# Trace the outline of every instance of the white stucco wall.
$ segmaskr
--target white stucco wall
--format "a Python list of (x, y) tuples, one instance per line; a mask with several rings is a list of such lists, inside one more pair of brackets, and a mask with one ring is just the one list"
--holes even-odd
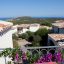
[(14, 27), (13, 25), (11, 29), (13, 34), (16, 33), (17, 33), (17, 29), (18, 25), (14, 25)]
[(4, 57), (0, 57), (0, 64), (5, 64), (5, 60)]
[(22, 32), (25, 33), (30, 30), (26, 28), (23, 28)]
[[(8, 47), (13, 48), (12, 35), (13, 31), (12, 33), (12, 30), (9, 30), (9, 31), (2, 35), (2, 37), (0, 34), (0, 48), (10, 48)], [(4, 57), (0, 57), (0, 64), (5, 64), (5, 60)], [(7, 61), (11, 59), (7, 58), (8, 60)]]
[(29, 24), (31, 25), (27, 28), (28, 27), (24, 28), (24, 26), (22, 29), (18, 30), (19, 35), (20, 34), (25, 33), (28, 31), (35, 32), (40, 28), (40, 24)]
[(19, 34), (26, 33), (28, 31), (35, 32), (39, 29), (39, 25), (38, 27), (31, 27), (33, 26), (29, 27), (29, 29), (25, 28), (24, 28), (18, 32)]
[(17, 28), (15, 28), (11, 30), (12, 32), (12, 34), (17, 33)]
[(9, 47), (13, 48), (12, 37), (12, 31), (10, 30), (2, 35), (0, 35), (0, 48), (9, 48)]
[(21, 29), (23, 30), (18, 31), (19, 34), (25, 33), (30, 30), (26, 28)]
[(39, 26), (30, 26), (29, 31), (34, 32), (36, 32), (39, 28)]
[[(3, 48), (13, 48), (12, 36), (13, 32), (11, 29), (11, 27), (9, 30), (2, 34), (1, 33), (0, 31), (0, 49)], [(13, 23), (0, 20), (0, 24), (1, 23), (5, 25), (11, 26), (12, 28), (13, 24)], [(5, 60), (4, 57), (0, 57), (0, 64), (5, 64)], [(7, 61), (11, 59), (9, 58), (7, 58)], [(0, 52), (2, 51), (1, 49)], [(2, 26), (2, 28), (3, 28), (3, 27)]]

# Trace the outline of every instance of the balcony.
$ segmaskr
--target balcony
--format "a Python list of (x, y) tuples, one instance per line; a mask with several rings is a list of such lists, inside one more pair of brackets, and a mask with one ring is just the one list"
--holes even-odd
[[(44, 46), (44, 47), (25, 47), (23, 50), (22, 48), (20, 49), (20, 48), (16, 48), (16, 49), (7, 49), (4, 51), (4, 55), (1, 56), (5, 56), (4, 59), (5, 59), (5, 64), (6, 64), (6, 60), (7, 60), (6, 57), (8, 53), (8, 56), (11, 56), (12, 57), (12, 60), (14, 64), (25, 64), (26, 63), (26, 64), (43, 64), (44, 63), (44, 64), (48, 64), (48, 63), (55, 64), (56, 62), (57, 64), (62, 64), (64, 62), (64, 48), (60, 47), (60, 46)], [(2, 51), (3, 49), (0, 49)], [(10, 51), (13, 50), (13, 52)], [(7, 52), (6, 54), (5, 52)], [(15, 55), (13, 55), (14, 53)], [(11, 53), (13, 53), (11, 54)], [(15, 56), (13, 57), (13, 56)], [(10, 52), (11, 52), (11, 53)]]

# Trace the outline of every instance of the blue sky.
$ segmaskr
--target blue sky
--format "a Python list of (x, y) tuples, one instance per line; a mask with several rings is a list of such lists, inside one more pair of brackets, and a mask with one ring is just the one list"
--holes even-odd
[(0, 17), (11, 17), (24, 16), (34, 16), (38, 17), (45, 16), (61, 16), (59, 17), (64, 16), (64, 0), (0, 0)]

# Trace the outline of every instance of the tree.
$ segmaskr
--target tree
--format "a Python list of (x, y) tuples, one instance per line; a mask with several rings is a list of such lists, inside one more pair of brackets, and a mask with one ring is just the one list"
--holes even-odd
[(33, 46), (40, 46), (41, 37), (38, 35), (34, 35), (33, 38), (33, 43), (32, 41)]
[(39, 29), (39, 30), (35, 32), (35, 34), (41, 36), (41, 37), (44, 36), (49, 33), (49, 29), (48, 31), (46, 28), (43, 28)]
[(18, 36), (15, 34), (13, 34), (12, 37), (14, 40), (18, 40)]
[(26, 39), (28, 38), (28, 34), (26, 33), (22, 33), (24, 34), (19, 34), (19, 38)]
[(40, 42), (41, 47), (42, 46), (46, 46), (47, 44), (47, 42), (49, 30), (46, 29), (46, 28), (43, 28), (39, 29), (39, 30), (35, 32), (35, 34), (40, 36), (42, 40)]
[(41, 25), (52, 26), (51, 22), (47, 21), (43, 22), (42, 21)]
[(28, 39), (27, 40), (31, 42), (33, 41), (33, 37), (34, 33), (30, 31), (25, 32), (28, 34)]
[(29, 35), (29, 37), (34, 35), (34, 33), (30, 31), (25, 32)]
[(17, 40), (13, 39), (13, 48), (15, 48), (19, 46)]

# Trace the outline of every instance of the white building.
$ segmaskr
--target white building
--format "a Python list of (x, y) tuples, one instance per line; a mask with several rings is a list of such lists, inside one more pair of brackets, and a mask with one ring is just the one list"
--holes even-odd
[(12, 33), (11, 29), (13, 25), (13, 23), (2, 21), (0, 21), (0, 48), (9, 48), (9, 47), (13, 48), (12, 37)]
[[(12, 35), (14, 32), (15, 31), (17, 30), (15, 29), (13, 29), (13, 23), (4, 21), (0, 21), (0, 49), (3, 48), (13, 48)], [(5, 64), (5, 59), (2, 57), (0, 57), (0, 64)], [(9, 58), (6, 59), (11, 60)]]
[(12, 28), (12, 34), (17, 33), (17, 29), (18, 25), (13, 25), (15, 26), (12, 26), (11, 30)]
[(18, 26), (18, 32), (19, 34), (26, 33), (28, 31), (35, 32), (39, 29), (40, 25), (41, 24), (22, 24)]
[(52, 30), (52, 27), (47, 26), (43, 25), (41, 25), (40, 28), (46, 28), (48, 30)]
[(64, 46), (64, 34), (48, 34), (48, 45), (53, 45), (60, 46)]
[(53, 27), (52, 28), (54, 33), (64, 33), (64, 20), (62, 23), (61, 20), (59, 20), (55, 23), (52, 23)]

